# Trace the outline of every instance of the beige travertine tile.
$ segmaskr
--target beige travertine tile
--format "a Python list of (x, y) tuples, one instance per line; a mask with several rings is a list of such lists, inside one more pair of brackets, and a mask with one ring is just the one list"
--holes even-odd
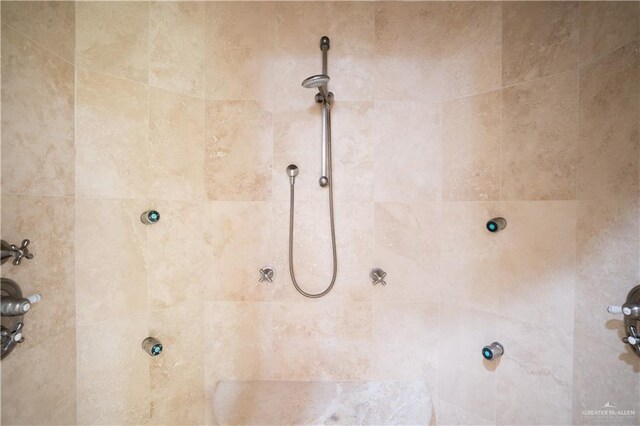
[(608, 53), (633, 41), (638, 37), (640, 22), (640, 6), (637, 2), (619, 1), (593, 1), (580, 3), (580, 65), (585, 65)]
[(270, 101), (273, 95), (272, 90), (274, 77), (273, 66), (274, 57), (273, 53), (274, 35), (273, 5), (269, 3), (217, 2), (207, 2), (206, 7), (206, 93), (208, 99), (249, 99)]
[(438, 366), (438, 350), (439, 305), (435, 303), (381, 303), (375, 302), (373, 306), (373, 328), (372, 377), (384, 380), (425, 380), (433, 396), (437, 395), (436, 373)]
[(493, 202), (443, 202), (442, 207), (441, 224), (442, 252), (446, 254), (459, 255), (484, 255), (492, 253), (497, 253), (510, 234), (500, 232), (496, 234), (487, 231), (486, 224), (492, 218), (505, 216), (504, 204)]
[(276, 83), (274, 94), (280, 103), (281, 96), (287, 101), (313, 100), (315, 90), (303, 89), (300, 84), (305, 78), (322, 72), (321, 61), (322, 55), (319, 45), (320, 37), (327, 35), (331, 41), (328, 56), (328, 74), (332, 77), (328, 88), (336, 94), (336, 101), (369, 101), (373, 99), (373, 84), (374, 16), (374, 5), (368, 2), (350, 2), (346, 3), (330, 2), (300, 3), (276, 3), (275, 10), (276, 19), (275, 34), (275, 57)]
[(148, 82), (149, 64), (149, 3), (132, 1), (118, 2), (78, 2), (76, 10), (77, 23), (76, 32), (76, 46), (77, 66), (115, 76), (143, 82)]
[(30, 39), (43, 46), (69, 62), (74, 62), (75, 38), (75, 3), (62, 1), (31, 2), (17, 1), (2, 1), (2, 21)]
[[(76, 335), (74, 329), (68, 329), (60, 333), (41, 337), (41, 344), (27, 349), (22, 345), (18, 347), (6, 358), (2, 361), (2, 424), (48, 425), (76, 424)], [(29, 331), (29, 322), (25, 326), (25, 340), (31, 338)], [(34, 306), (34, 310), (40, 306)], [(42, 303), (47, 303), (44, 299)]]
[[(205, 225), (205, 237), (206, 241), (205, 256), (204, 298), (208, 301), (221, 301), (270, 300), (273, 289), (273, 284), (259, 282), (260, 276), (259, 269), (273, 264), (275, 256), (272, 251), (271, 236), (272, 210), (270, 202), (214, 202), (207, 205), (205, 218), (216, 218)], [(278, 268), (276, 280), (286, 279), (285, 270)]]
[(205, 358), (205, 392), (211, 394), (216, 383), (220, 380), (258, 380), (268, 377), (272, 357), (270, 317), (271, 304), (258, 302), (204, 302), (204, 332), (205, 344), (204, 348)]
[[(205, 272), (205, 268), (209, 261), (206, 255), (204, 240), (204, 229), (210, 216), (205, 215), (206, 210), (205, 206), (199, 203), (153, 200), (148, 207), (157, 210), (161, 216), (160, 222), (148, 228), (147, 235), (147, 272), (147, 291), (149, 307), (154, 310), (168, 308), (177, 304), (186, 303), (196, 304), (202, 301)], [(135, 226), (142, 225), (136, 222)]]
[[(202, 424), (202, 405), (204, 398), (204, 381), (203, 324), (203, 306), (200, 298), (199, 302), (177, 303), (166, 309), (151, 312), (149, 334), (160, 340), (163, 345), (163, 353), (151, 361), (150, 372), (150, 424)], [(179, 422), (180, 418), (192, 420), (188, 423)], [(184, 412), (188, 408), (196, 413)], [(195, 415), (199, 412), (200, 416)]]
[(273, 346), (273, 380), (362, 380), (368, 378), (370, 373), (370, 352), (367, 348), (371, 345), (372, 329), (372, 309), (370, 303), (336, 303), (326, 300), (319, 303), (304, 300), (298, 302), (274, 303), (272, 314)]
[(496, 403), (495, 405), (497, 372), (493, 363), (484, 360), (480, 353), (481, 348), (497, 339), (498, 327), (498, 320), (497, 315), (471, 309), (465, 310), (462, 316), (456, 299), (451, 299), (448, 304), (443, 304), (441, 309), (439, 340), (439, 348), (438, 395), (439, 399), (473, 414), (474, 418), (487, 419), (495, 424)]
[[(286, 167), (290, 164), (295, 164), (299, 169), (299, 174), (296, 180), (296, 200), (326, 200), (328, 188), (321, 188), (318, 182), (321, 171), (321, 108), (309, 99), (290, 104), (289, 108), (282, 108), (275, 113), (274, 118), (273, 163), (273, 200), (284, 201), (289, 201), (289, 179), (285, 173)], [(337, 164), (340, 160), (333, 154), (335, 170), (339, 168)], [(339, 138), (338, 133), (332, 134), (332, 139)], [(332, 114), (332, 119), (337, 119), (336, 114)], [(337, 181), (338, 185), (346, 183)]]
[(377, 4), (375, 19), (375, 100), (404, 100), (439, 101), (443, 95), (444, 63), (444, 4), (436, 2), (412, 3), (398, 3), (391, 2)]
[(79, 325), (107, 319), (121, 318), (126, 315), (144, 312), (147, 306), (147, 271), (146, 262), (147, 228), (140, 220), (141, 213), (150, 208), (145, 201), (81, 199), (76, 201), (76, 264), (79, 266), (76, 271), (76, 298), (77, 318)]
[[(434, 416), (438, 425), (450, 425), (454, 426), (469, 425), (477, 426), (480, 425), (491, 425), (495, 424), (495, 420), (483, 419), (475, 413), (470, 412), (452, 404), (450, 404), (442, 400), (437, 400), (434, 404)], [(432, 419), (432, 424), (434, 424)]]
[(449, 99), (492, 90), (500, 88), (502, 79), (501, 67), (502, 49), (502, 4), (498, 2), (446, 2), (444, 8), (444, 59), (443, 64), (445, 83), (444, 98)]
[[(335, 203), (336, 246), (338, 262), (335, 286), (324, 298), (331, 301), (366, 301), (371, 299), (371, 284), (368, 277), (373, 261), (373, 204), (366, 202), (350, 202), (342, 201)], [(294, 260), (296, 279), (300, 287), (308, 293), (319, 293), (325, 290), (331, 282), (333, 267), (329, 212), (327, 198), (321, 201), (296, 201), (294, 223)], [(299, 301), (303, 296), (296, 291), (289, 276), (288, 244), (289, 240), (289, 202), (276, 202), (273, 207), (273, 255), (275, 259), (274, 266), (279, 275), (273, 285), (274, 299), (280, 301), (294, 300)]]
[(149, 84), (169, 90), (198, 97), (204, 97), (205, 82), (205, 2), (171, 2), (155, 1), (150, 3), (149, 66)]
[(374, 197), (376, 202), (422, 202), (437, 201), (441, 200), (442, 172), (442, 109), (440, 104), (399, 102), (376, 102), (374, 113), (376, 118), (374, 125), (375, 158), (379, 159), (374, 166), (375, 186)]
[(74, 200), (70, 198), (54, 197), (13, 196), (3, 194), (4, 209), (2, 211), (3, 239), (9, 243), (19, 245), (23, 239), (30, 239), (29, 249), (34, 256), (32, 260), (24, 259), (19, 267), (8, 262), (3, 267), (4, 276), (13, 280), (20, 286), (24, 297), (39, 293), (43, 297), (43, 301), (33, 306), (26, 318), (26, 341), (19, 347), (23, 350), (40, 344), (48, 338), (65, 332), (75, 327), (74, 230)]
[(629, 195), (635, 194), (638, 189), (638, 150), (640, 103), (638, 95), (640, 88), (640, 64), (639, 43), (633, 43), (617, 50), (580, 70), (580, 162), (578, 170), (578, 198), (583, 199), (605, 198), (623, 194)]
[(530, 2), (503, 2), (502, 69), (502, 81), (505, 86), (546, 76), (578, 68), (579, 40), (578, 2), (543, 2), (534, 1)]
[[(496, 405), (497, 425), (531, 424), (547, 425), (554, 424), (571, 424), (571, 408), (573, 340), (573, 334), (567, 330), (553, 328), (501, 317), (499, 321), (499, 340), (505, 344), (505, 353), (499, 361), (499, 377), (496, 395)], [(544, 392), (532, 392), (532, 389), (544, 389)]]
[[(326, 200), (328, 188), (321, 188), (318, 183), (320, 175), (321, 125), (321, 109), (318, 104), (309, 100), (302, 100), (289, 108), (276, 112), (274, 120), (273, 185), (274, 199), (284, 201), (289, 199), (289, 180), (285, 172), (286, 167), (292, 163), (298, 165), (300, 174), (296, 180), (296, 200)], [(331, 109), (332, 135), (332, 168), (335, 198), (339, 201), (370, 201), (373, 197), (373, 135), (372, 122), (374, 111), (372, 102), (337, 102)]]
[(149, 179), (148, 164), (149, 151), (148, 132), (148, 86), (87, 71), (78, 71), (77, 76), (76, 147), (76, 176), (77, 192), (83, 196), (97, 196), (115, 198), (128, 198), (141, 197), (147, 192)]
[(247, 100), (235, 101), (207, 101), (206, 106), (205, 169), (205, 185), (210, 200), (227, 200), (248, 201), (269, 200), (271, 196), (272, 155), (273, 139), (271, 112), (260, 102)]
[(388, 286), (372, 289), (373, 299), (377, 301), (425, 301), (434, 302), (439, 299), (439, 289), (441, 282), (439, 271), (440, 232), (440, 204), (412, 204), (376, 203), (374, 212), (375, 252), (374, 265), (383, 269), (388, 275), (385, 280)]
[(502, 199), (511, 200), (551, 200), (576, 199), (576, 171), (578, 160), (578, 72), (569, 72), (504, 89), (503, 94), (502, 105)]
[(443, 111), (443, 199), (452, 201), (459, 200), (498, 200), (500, 195), (501, 113), (501, 94), (499, 90), (444, 103)]
[[(581, 201), (578, 207), (578, 219), (577, 248), (578, 270), (576, 287), (573, 385), (573, 421), (577, 424), (602, 424), (605, 420), (599, 415), (584, 415), (584, 410), (598, 410), (608, 401), (623, 410), (635, 410), (635, 416), (625, 417), (621, 422), (627, 424), (638, 423), (638, 388), (637, 373), (640, 369), (640, 359), (620, 340), (624, 336), (621, 318), (610, 314), (604, 309), (608, 305), (618, 305), (625, 300), (628, 290), (639, 280), (638, 211), (638, 200), (624, 196), (617, 199)], [(630, 392), (619, 392), (623, 388)], [(597, 341), (597, 350), (593, 349)]]
[(77, 333), (78, 357), (77, 369), (78, 403), (78, 425), (146, 424), (149, 420), (149, 357), (141, 348), (141, 343), (148, 335), (148, 326), (146, 314), (124, 315), (114, 319), (79, 325)]
[(205, 199), (204, 188), (204, 102), (187, 96), (180, 95), (162, 90), (151, 88), (149, 102), (149, 152), (148, 156), (149, 178), (149, 186), (146, 193), (153, 198), (196, 201)]
[(2, 193), (65, 196), (74, 194), (74, 169), (73, 165), (74, 151), (74, 70), (72, 65), (20, 35), (12, 29), (3, 24), (2, 31), (2, 102), (3, 107), (2, 124)]
[[(602, 416), (584, 415), (584, 410), (596, 410), (615, 397), (614, 405), (624, 410), (635, 410), (635, 416), (624, 417), (624, 424), (638, 423), (638, 382), (635, 374), (640, 370), (640, 360), (627, 345), (621, 344), (621, 338), (625, 336), (621, 316), (612, 316), (602, 307), (613, 304), (617, 305), (624, 300), (633, 283), (637, 283), (639, 266), (638, 229), (638, 199), (630, 200), (626, 197), (621, 199), (602, 201), (580, 201), (578, 213), (578, 272), (575, 309), (574, 368), (573, 381), (574, 385), (573, 402), (574, 423), (589, 424), (599, 424), (603, 422)], [(598, 341), (598, 351), (593, 351), (593, 343)], [(619, 389), (625, 389), (630, 391), (621, 393)]]
[(508, 225), (505, 231), (508, 235), (504, 242), (500, 263), (500, 275), (499, 306), (500, 312), (505, 318), (524, 319), (529, 322), (547, 325), (570, 333), (573, 329), (573, 308), (576, 274), (576, 202), (529, 202), (507, 203), (504, 210)]

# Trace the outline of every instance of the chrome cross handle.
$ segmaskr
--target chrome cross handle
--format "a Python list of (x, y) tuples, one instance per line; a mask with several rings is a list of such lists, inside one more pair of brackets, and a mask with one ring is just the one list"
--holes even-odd
[(386, 272), (379, 268), (375, 268), (370, 271), (370, 278), (373, 284), (373, 285), (382, 284), (383, 286), (386, 285), (385, 278), (388, 274)]
[(24, 239), (20, 247), (18, 247), (15, 245), (11, 245), (10, 248), (13, 252), (14, 259), (13, 262), (14, 265), (20, 265), (22, 258), (31, 259), (35, 256), (29, 252), (28, 247), (30, 243), (30, 239)]
[(258, 282), (265, 282), (272, 283), (275, 276), (275, 272), (273, 268), (268, 266), (263, 268), (259, 269), (260, 275), (261, 273), (261, 277)]

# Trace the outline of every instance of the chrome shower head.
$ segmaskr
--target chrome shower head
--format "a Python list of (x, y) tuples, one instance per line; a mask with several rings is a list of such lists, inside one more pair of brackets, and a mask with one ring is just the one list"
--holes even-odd
[(299, 172), (298, 168), (295, 164), (291, 164), (286, 168), (286, 172), (290, 179), (291, 186), (295, 184), (295, 179)]
[(305, 88), (317, 88), (322, 87), (327, 85), (330, 80), (329, 76), (324, 74), (320, 74), (309, 77), (302, 82), (302, 86)]
[(317, 88), (320, 93), (325, 100), (328, 96), (327, 85), (330, 79), (328, 75), (324, 74), (320, 74), (309, 77), (302, 82), (302, 86), (305, 88)]

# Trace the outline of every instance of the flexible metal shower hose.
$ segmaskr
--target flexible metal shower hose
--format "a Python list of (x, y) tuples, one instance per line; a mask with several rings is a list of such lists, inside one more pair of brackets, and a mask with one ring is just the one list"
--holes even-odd
[[(330, 292), (335, 283), (337, 275), (337, 254), (335, 232), (335, 228), (333, 200), (332, 168), (330, 134), (329, 132), (329, 142), (327, 146), (328, 155), (329, 175), (328, 189), (329, 191), (329, 203), (330, 221), (332, 245), (333, 265), (332, 279), (329, 285), (324, 291), (315, 294), (306, 292), (300, 288), (296, 280), (295, 276), (293, 256), (294, 222), (294, 211), (295, 183), (290, 183), (290, 216), (289, 239), (289, 268), (292, 281), (295, 288), (302, 295), (309, 298), (319, 298)], [(327, 111), (327, 118), (328, 124), (327, 128), (330, 129), (330, 118), (329, 111)]]

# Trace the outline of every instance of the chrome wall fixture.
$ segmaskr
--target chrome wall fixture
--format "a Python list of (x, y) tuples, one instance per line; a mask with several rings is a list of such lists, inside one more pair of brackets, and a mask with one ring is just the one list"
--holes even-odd
[(268, 266), (267, 266), (260, 269), (259, 270), (261, 277), (259, 278), (259, 282), (263, 282), (272, 283), (275, 277), (275, 271), (272, 267)]
[(624, 323), (626, 336), (622, 338), (622, 341), (630, 346), (640, 358), (640, 285), (635, 287), (628, 293), (626, 301), (622, 306), (609, 306), (607, 310), (613, 314), (622, 314), (624, 318)]
[(30, 259), (34, 257), (29, 251), (28, 247), (30, 243), (30, 239), (24, 239), (22, 242), (20, 247), (12, 244), (8, 244), (5, 240), (0, 240), (0, 248), (1, 250), (0, 261), (2, 265), (10, 259), (13, 259), (13, 265), (20, 265), (23, 258)]
[(148, 337), (143, 340), (142, 345), (142, 349), (149, 355), (153, 357), (157, 356), (161, 354), (163, 350), (163, 346), (161, 342), (157, 339), (153, 337)]
[(23, 343), (25, 340), (23, 333), (24, 323), (23, 317), (31, 309), (32, 305), (40, 301), (42, 297), (38, 294), (26, 297), (23, 297), (20, 287), (15, 281), (5, 278), (0, 279), (0, 315), (1, 319), (0, 334), (0, 359), (3, 359), (11, 353), (17, 344)]
[(298, 167), (294, 164), (289, 165), (285, 170), (290, 182), (290, 215), (289, 238), (289, 267), (291, 279), (296, 290), (305, 297), (316, 298), (324, 296), (333, 288), (337, 275), (337, 256), (333, 202), (332, 162), (331, 157), (331, 124), (330, 113), (334, 95), (327, 89), (330, 78), (327, 73), (327, 58), (330, 47), (330, 39), (324, 35), (320, 40), (320, 49), (322, 53), (322, 74), (311, 76), (302, 82), (303, 88), (316, 88), (318, 92), (314, 99), (321, 106), (322, 116), (322, 135), (321, 168), (319, 183), (320, 187), (328, 187), (330, 221), (331, 231), (333, 266), (331, 282), (325, 290), (319, 293), (308, 293), (301, 289), (296, 280), (293, 257), (295, 180), (299, 172)]
[(385, 280), (387, 273), (380, 268), (375, 268), (370, 271), (370, 272), (369, 276), (371, 280), (373, 285), (381, 284), (384, 286), (387, 284)]
[(160, 219), (160, 215), (158, 211), (154, 210), (149, 210), (142, 213), (140, 218), (142, 223), (149, 225), (157, 223)]
[(490, 361), (494, 360), (500, 357), (504, 354), (504, 347), (501, 343), (497, 342), (493, 342), (489, 345), (483, 347), (482, 352), (483, 357), (487, 360)]
[(501, 217), (497, 217), (488, 221), (486, 225), (487, 230), (493, 233), (495, 233), (504, 230), (507, 226), (507, 220)]

